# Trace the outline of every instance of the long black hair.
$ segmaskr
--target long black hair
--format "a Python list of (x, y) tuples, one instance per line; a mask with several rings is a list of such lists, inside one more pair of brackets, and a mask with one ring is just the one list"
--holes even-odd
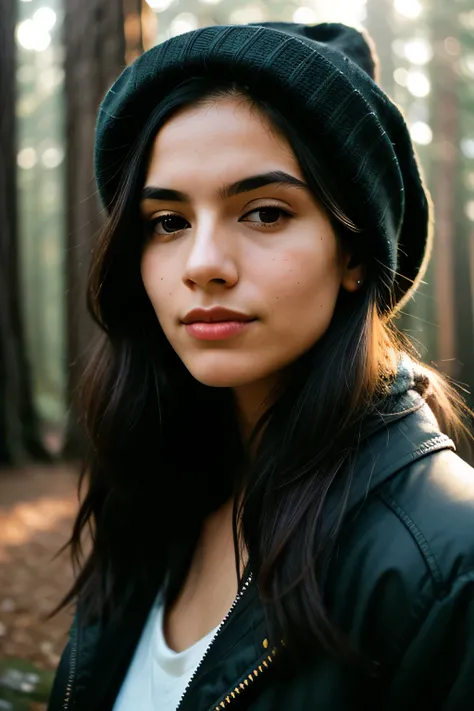
[[(92, 548), (62, 606), (80, 597), (86, 620), (113, 614), (125, 586), (130, 580), (155, 592), (166, 579), (170, 581), (170, 598), (180, 589), (204, 517), (234, 496), (234, 530), (237, 560), (240, 540), (246, 545), (273, 641), (284, 638), (288, 647), (302, 651), (317, 642), (327, 649), (339, 649), (342, 641), (327, 614), (321, 573), (338, 530), (323, 529), (325, 503), (334, 483), (342, 484), (340, 522), (357, 448), (366, 435), (396, 373), (399, 354), (411, 348), (380, 308), (380, 291), (385, 279), (364, 248), (368, 237), (351, 221), (329, 171), (323, 169), (316, 137), (295, 128), (287, 111), (251, 94), (249, 89), (196, 76), (171, 91), (151, 115), (122, 168), (122, 181), (94, 253), (89, 288), (89, 309), (104, 335), (85, 374), (82, 392), (84, 421), (90, 445), (82, 479), (85, 492), (70, 542), (75, 561), (80, 560), (82, 534), (89, 528), (92, 533)], [(367, 271), (363, 289), (353, 294), (341, 291), (328, 331), (294, 366), (252, 435), (250, 444), (242, 442), (231, 390), (203, 386), (190, 375), (165, 338), (143, 286), (139, 267), (145, 234), (138, 207), (151, 145), (159, 128), (180, 108), (229, 95), (239, 96), (265, 115), (274, 129), (289, 141), (312, 193), (326, 208), (339, 238), (354, 260), (363, 260)], [(462, 401), (437, 372), (431, 371), (432, 393), (446, 431), (460, 434)], [(212, 431), (213, 448), (200, 447)]]

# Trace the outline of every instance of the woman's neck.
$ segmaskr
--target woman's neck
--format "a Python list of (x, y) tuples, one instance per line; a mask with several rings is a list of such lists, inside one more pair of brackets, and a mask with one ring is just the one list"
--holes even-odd
[(233, 389), (243, 442), (247, 442), (253, 430), (257, 423), (271, 403), (274, 390), (278, 381), (276, 375), (263, 380), (248, 384), (236, 387)]

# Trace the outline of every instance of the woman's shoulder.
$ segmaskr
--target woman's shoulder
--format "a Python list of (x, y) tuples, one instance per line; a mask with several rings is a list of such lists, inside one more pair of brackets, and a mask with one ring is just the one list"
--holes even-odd
[(341, 578), (346, 586), (346, 599), (351, 600), (345, 611), (351, 633), (392, 673), (388, 697), (391, 701), (390, 708), (398, 708), (407, 697), (426, 699), (426, 689), (430, 687), (432, 699), (446, 699), (446, 708), (461, 709), (468, 708), (467, 699), (472, 699), (474, 689), (474, 470), (453, 451), (448, 449), (429, 453), (406, 466), (372, 492), (350, 526), (355, 555), (350, 563), (348, 558), (342, 565), (345, 570)]
[(342, 530), (341, 547), (349, 552), (359, 539), (362, 549), (382, 558), (388, 567), (397, 563), (406, 574), (430, 578), (437, 595), (447, 590), (455, 577), (474, 570), (474, 469), (457, 454), (452, 440), (440, 431), (437, 421), (429, 407), (425, 403), (379, 429), (366, 443), (357, 458), (348, 499), (346, 522)]
[(408, 595), (416, 596), (419, 603), (425, 596), (427, 601), (445, 596), (464, 578), (474, 581), (474, 469), (450, 449), (441, 449), (427, 454), (406, 465), (370, 491), (366, 499), (352, 510), (343, 529), (339, 548), (340, 562), (350, 559), (364, 572), (365, 579), (378, 578), (396, 579)]
[[(387, 563), (398, 557), (408, 572), (412, 569), (411, 562), (416, 563), (415, 570), (429, 574), (438, 595), (448, 589), (454, 579), (465, 572), (474, 572), (474, 469), (457, 454), (452, 440), (440, 431), (438, 423), (427, 403), (423, 403), (386, 427), (382, 427), (367, 443), (356, 464), (354, 505), (348, 520), (354, 522), (365, 542), (372, 541), (375, 546), (380, 546), (380, 541), (386, 541)], [(363, 498), (360, 490), (365, 487)]]
[(455, 453), (453, 441), (442, 433), (430, 408), (423, 404), (378, 430), (366, 443), (356, 461), (345, 519), (332, 555), (326, 580), (327, 598), (335, 621), (363, 644), (369, 637), (382, 651), (388, 663), (396, 663), (423, 625), (440, 605), (458, 607), (459, 598), (474, 600), (474, 469)]
[(441, 640), (448, 632), (442, 627), (448, 619), (454, 626), (474, 602), (474, 469), (449, 448), (431, 452), (408, 464), (370, 491), (364, 501), (351, 512), (344, 526), (333, 556), (328, 579), (328, 592), (334, 617), (350, 634), (379, 653), (388, 664), (397, 664), (426, 624), (431, 625), (430, 638), (437, 631)]
[(446, 594), (459, 576), (470, 575), (474, 578), (474, 469), (453, 451), (448, 449), (430, 453), (408, 465), (373, 492), (378, 506), (381, 527), (388, 526), (393, 532), (398, 531), (394, 539), (398, 541), (407, 538), (407, 545), (414, 547), (414, 555), (420, 555), (438, 595)]

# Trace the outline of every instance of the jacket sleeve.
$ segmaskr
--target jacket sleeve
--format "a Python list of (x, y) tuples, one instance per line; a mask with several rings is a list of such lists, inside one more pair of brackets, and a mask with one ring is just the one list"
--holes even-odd
[(417, 709), (426, 709), (432, 711), (468, 711), (474, 709), (474, 571), (470, 571), (457, 578), (448, 593), (431, 605), (395, 672), (387, 694), (386, 711)]

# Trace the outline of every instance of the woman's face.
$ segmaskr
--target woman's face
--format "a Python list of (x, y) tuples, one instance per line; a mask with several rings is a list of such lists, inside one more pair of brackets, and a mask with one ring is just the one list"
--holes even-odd
[(264, 116), (240, 97), (230, 97), (182, 110), (159, 131), (152, 149), (140, 208), (148, 229), (141, 265), (144, 286), (166, 337), (190, 373), (205, 385), (236, 388), (259, 383), (273, 383), (281, 371), (303, 354), (323, 335), (331, 321), (340, 287), (355, 291), (360, 268), (349, 268), (349, 255), (342, 253), (325, 210), (318, 204), (306, 186), (297, 160), (285, 139), (276, 132)]

